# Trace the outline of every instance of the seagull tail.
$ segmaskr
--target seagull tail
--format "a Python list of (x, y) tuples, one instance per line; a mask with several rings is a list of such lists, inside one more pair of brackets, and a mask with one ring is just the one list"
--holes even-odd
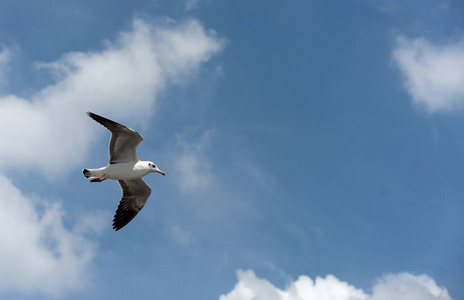
[(83, 174), (85, 178), (95, 177), (91, 174), (93, 173), (87, 169), (83, 169)]

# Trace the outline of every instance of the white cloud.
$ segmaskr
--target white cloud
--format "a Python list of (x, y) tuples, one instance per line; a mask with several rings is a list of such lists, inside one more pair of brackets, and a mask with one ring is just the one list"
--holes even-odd
[(464, 108), (464, 38), (463, 40), (445, 45), (435, 45), (422, 38), (410, 39), (403, 37), (399, 37), (395, 48), (392, 53), (393, 59), (404, 75), (406, 89), (412, 97), (415, 104), (423, 108), (429, 113), (434, 113), (444, 111), (451, 111)]
[(392, 274), (380, 278), (373, 287), (371, 295), (365, 293), (362, 289), (358, 289), (346, 282), (341, 281), (332, 275), (328, 275), (324, 278), (318, 277), (314, 280), (307, 276), (300, 276), (297, 280), (290, 282), (284, 290), (278, 288), (268, 281), (257, 277), (252, 270), (242, 271), (244, 270), (237, 270), (238, 282), (232, 291), (225, 295), (221, 295), (219, 300), (393, 300), (451, 300), (446, 289), (438, 286), (433, 279), (425, 275), (416, 276), (408, 273)]
[(273, 285), (267, 280), (256, 277), (253, 271), (249, 270), (245, 271), (237, 270), (238, 282), (232, 291), (225, 295), (220, 296), (219, 300), (311, 300), (364, 300), (368, 298), (362, 291), (357, 289), (345, 282), (340, 281), (330, 274), (325, 278), (317, 277), (315, 281), (306, 276), (301, 276), (295, 281), (289, 284), (285, 290), (281, 290)]
[(407, 273), (402, 273), (398, 274), (389, 274), (379, 279), (373, 288), (373, 294), (370, 300), (387, 300), (391, 299), (406, 300), (434, 300), (438, 299), (443, 300), (450, 300), (451, 298), (445, 288), (437, 286), (437, 285), (433, 279), (426, 275), (421, 275), (417, 276)]
[(84, 113), (88, 110), (115, 118), (119, 120), (137, 116), (138, 120), (151, 115), (159, 91), (169, 82), (179, 83), (184, 81), (197, 71), (200, 65), (221, 49), (223, 44), (212, 32), (208, 32), (196, 21), (190, 21), (182, 24), (155, 26), (140, 20), (135, 20), (132, 31), (119, 34), (118, 42), (108, 43), (106, 48), (99, 52), (65, 54), (59, 61), (39, 65), (52, 71), (58, 81), (25, 100), (13, 95), (0, 98), (0, 118), (4, 124), (9, 124), (9, 130), (0, 131), (0, 140), (7, 141), (0, 149), (0, 157), (4, 158), (0, 163), (0, 167), (18, 165), (39, 167), (51, 173), (61, 172), (63, 166), (69, 167), (81, 163), (84, 155), (76, 156), (75, 152), (85, 154), (91, 140), (91, 130), (95, 130), (95, 126), (87, 120)]
[[(58, 294), (65, 290), (77, 288), (85, 286), (90, 275), (87, 264), (95, 257), (96, 244), (73, 229), (69, 230), (63, 227), (64, 212), (59, 205), (38, 200), (34, 201), (26, 197), (4, 176), (0, 175), (0, 189), (3, 193), (0, 197), (0, 239), (2, 243), (0, 250), (0, 290), (10, 290), (14, 289), (29, 290), (36, 290), (53, 294)], [(99, 229), (98, 224), (93, 224), (92, 228)], [(76, 228), (80, 226), (78, 222)], [(93, 232), (87, 231), (88, 234)]]
[[(34, 170), (33, 175), (40, 171), (47, 176), (60, 176), (80, 165), (87, 155), (90, 144), (94, 139), (93, 130), (101, 129), (85, 116), (85, 111), (92, 111), (120, 120), (131, 118), (141, 120), (153, 114), (153, 108), (159, 93), (167, 84), (182, 84), (194, 77), (200, 66), (223, 47), (223, 42), (215, 36), (214, 32), (205, 30), (197, 21), (192, 20), (179, 24), (171, 22), (152, 24), (136, 18), (131, 31), (120, 33), (115, 42), (108, 42), (102, 51), (71, 53), (54, 62), (36, 64), (52, 72), (55, 82), (26, 99), (14, 95), (0, 96), (0, 118), (5, 126), (0, 132), (0, 138), (3, 142), (0, 148), (0, 237), (2, 244), (0, 248), (0, 292), (9, 290), (34, 291), (58, 295), (70, 290), (82, 288), (89, 282), (91, 263), (96, 254), (96, 244), (90, 240), (89, 234), (101, 232), (103, 226), (108, 222), (106, 214), (99, 212), (92, 213), (69, 229), (63, 223), (64, 212), (57, 203), (33, 200), (36, 196), (22, 194), (5, 175), (13, 168), (17, 172)], [(8, 51), (0, 52), (0, 68), (8, 62)]]

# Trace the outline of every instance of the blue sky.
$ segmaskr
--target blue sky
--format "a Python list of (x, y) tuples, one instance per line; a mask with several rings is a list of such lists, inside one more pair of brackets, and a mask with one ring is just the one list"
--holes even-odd
[[(3, 122), (0, 152), (0, 297), (11, 299), (205, 299), (233, 300), (464, 299), (464, 160), (464, 4), (457, 0), (425, 1), (369, 0), (349, 1), (241, 1), (173, 0), (29, 2), (4, 0), (0, 12), (0, 118)], [(145, 179), (154, 190), (146, 206), (130, 224), (116, 233), (110, 227), (121, 193), (117, 182), (89, 183), (82, 175), (82, 168), (94, 168), (106, 165), (109, 132), (84, 114), (89, 110), (137, 130), (145, 139), (137, 151), (141, 159), (154, 161), (167, 176), (149, 175)]]

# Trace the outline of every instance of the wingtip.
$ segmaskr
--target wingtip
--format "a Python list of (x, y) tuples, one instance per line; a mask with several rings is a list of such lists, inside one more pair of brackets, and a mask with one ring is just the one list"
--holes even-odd
[(124, 227), (128, 224), (128, 222), (126, 223), (116, 220), (116, 217), (113, 221), (112, 228), (115, 230), (113, 231), (118, 231)]
[(122, 227), (117, 225), (116, 222), (113, 221), (113, 226), (112, 226), (115, 231), (117, 231), (121, 229)]

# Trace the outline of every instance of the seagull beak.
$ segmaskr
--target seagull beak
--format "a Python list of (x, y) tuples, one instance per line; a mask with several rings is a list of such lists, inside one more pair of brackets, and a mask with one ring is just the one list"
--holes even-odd
[(155, 172), (157, 172), (163, 175), (164, 177), (165, 175), (165, 173), (160, 170), (156, 170)]

